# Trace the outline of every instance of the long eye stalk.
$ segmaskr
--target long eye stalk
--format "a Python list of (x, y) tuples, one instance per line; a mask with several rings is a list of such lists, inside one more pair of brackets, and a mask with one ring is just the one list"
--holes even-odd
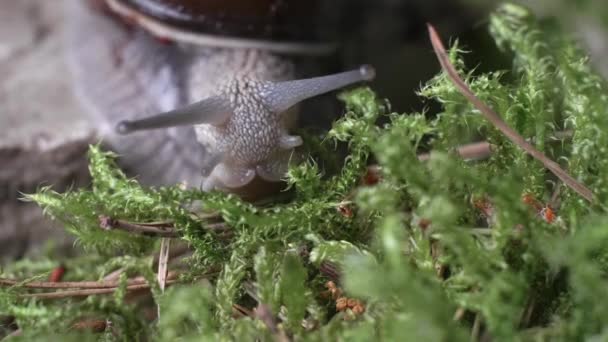
[(306, 79), (274, 83), (268, 85), (263, 95), (262, 95), (269, 109), (276, 112), (283, 112), (298, 103), (306, 99), (359, 82), (373, 80), (375, 76), (375, 71), (373, 67), (369, 65), (361, 65), (358, 69), (331, 75)]
[(199, 124), (204, 123), (218, 125), (226, 121), (230, 117), (232, 110), (228, 102), (218, 97), (212, 97), (202, 101), (180, 108), (143, 119), (131, 121), (120, 121), (116, 127), (117, 132), (121, 134), (127, 134), (135, 131), (153, 129)]
[[(266, 84), (261, 96), (269, 110), (279, 113), (283, 112), (303, 100), (334, 90), (359, 82), (372, 80), (375, 76), (375, 69), (368, 65), (362, 65), (358, 69), (331, 75), (306, 79)], [(219, 125), (227, 121), (233, 113), (229, 101), (219, 97), (212, 97), (196, 103), (180, 108), (143, 119), (131, 121), (121, 121), (116, 127), (117, 132), (121, 134), (127, 134), (135, 131), (201, 124), (208, 124)]]

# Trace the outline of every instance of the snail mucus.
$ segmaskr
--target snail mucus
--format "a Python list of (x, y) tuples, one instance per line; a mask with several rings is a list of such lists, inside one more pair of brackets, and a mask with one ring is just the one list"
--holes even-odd
[(295, 79), (295, 67), (290, 55), (323, 55), (331, 52), (334, 45), (318, 41), (317, 37), (303, 34), (316, 3), (296, 0), (216, 1), (162, 0), (72, 0), (69, 5), (72, 20), (68, 29), (71, 64), (79, 95), (94, 118), (103, 139), (122, 156), (127, 167), (135, 171), (141, 182), (149, 184), (173, 184), (184, 181), (193, 186), (201, 185), (204, 191), (216, 189), (238, 193), (255, 183), (277, 183), (284, 175), (295, 148), (302, 144), (301, 137), (289, 134), (298, 111), (297, 104), (306, 99), (359, 82), (374, 79), (373, 67), (365, 65), (350, 71), (319, 77)]

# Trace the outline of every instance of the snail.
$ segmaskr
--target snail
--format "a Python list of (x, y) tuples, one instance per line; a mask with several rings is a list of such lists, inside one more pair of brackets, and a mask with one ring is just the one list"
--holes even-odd
[(220, 1), (164, 0), (71, 0), (68, 6), (70, 12), (69, 47), (72, 69), (80, 97), (95, 119), (104, 140), (125, 159), (127, 167), (135, 171), (143, 183), (164, 185), (182, 182), (201, 186), (205, 192), (215, 189), (237, 193), (257, 183), (266, 184), (279, 182), (284, 176), (295, 148), (302, 144), (302, 137), (290, 134), (297, 112), (297, 104), (306, 99), (359, 82), (372, 80), (375, 74), (373, 67), (365, 65), (350, 71), (319, 77), (295, 80), (295, 65), (290, 55), (322, 55), (332, 52), (333, 44), (323, 43), (302, 32), (315, 3), (295, 0), (224, 0)]

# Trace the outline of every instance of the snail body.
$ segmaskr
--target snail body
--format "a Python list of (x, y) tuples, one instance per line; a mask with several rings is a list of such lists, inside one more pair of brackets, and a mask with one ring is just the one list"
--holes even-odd
[[(70, 10), (74, 19), (69, 30), (73, 71), (81, 97), (98, 124), (103, 139), (123, 157), (127, 166), (138, 174), (141, 181), (150, 184), (173, 184), (184, 181), (191, 185), (202, 185), (203, 190), (218, 189), (235, 192), (258, 180), (275, 183), (283, 177), (295, 148), (302, 144), (302, 139), (289, 133), (295, 120), (297, 102), (353, 83), (373, 79), (373, 69), (367, 65), (352, 71), (322, 77), (294, 80), (296, 66), (284, 53), (302, 53), (308, 50), (314, 54), (323, 51), (327, 44), (285, 41), (287, 29), (277, 31), (280, 39), (273, 41), (272, 35), (259, 39), (249, 36), (244, 39), (223, 32), (224, 36), (214, 37), (210, 32), (193, 29), (183, 17), (168, 10), (179, 8), (195, 8), (199, 2), (184, 1), (184, 6), (172, 7), (181, 0), (96, 0), (92, 2), (73, 0)], [(165, 5), (167, 10), (157, 19), (152, 9)], [(120, 18), (128, 18), (127, 23), (102, 12), (118, 14)], [(209, 16), (190, 16), (199, 21)], [(267, 35), (273, 30), (261, 30)], [(215, 39), (216, 45), (206, 45)]]

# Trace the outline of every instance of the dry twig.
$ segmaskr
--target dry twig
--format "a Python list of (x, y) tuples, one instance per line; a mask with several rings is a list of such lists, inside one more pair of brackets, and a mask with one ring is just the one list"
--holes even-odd
[[(492, 152), (492, 147), (490, 143), (485, 141), (481, 141), (483, 142), (478, 142), (464, 145), (457, 147), (456, 151), (461, 158), (466, 159), (473, 159), (473, 160), (486, 158), (490, 156)], [(425, 161), (429, 159), (432, 152), (428, 153), (418, 154), (418, 159), (421, 161)]]
[(444, 71), (460, 93), (478, 109), (485, 118), (489, 121), (509, 139), (514, 143), (540, 162), (568, 186), (591, 203), (595, 200), (592, 191), (576, 180), (561, 168), (558, 164), (547, 157), (533, 146), (514, 130), (506, 124), (498, 114), (475, 95), (459, 75), (457, 71), (450, 61), (449, 57), (437, 32), (432, 25), (428, 24), (428, 28), (430, 37), (433, 48)]
[(101, 333), (105, 331), (109, 327), (111, 327), (111, 321), (104, 319), (92, 319), (88, 320), (82, 320), (74, 323), (70, 328), (70, 330), (82, 331), (86, 331), (94, 333)]
[[(179, 238), (180, 236), (175, 227), (173, 222), (165, 222), (137, 223), (113, 218), (105, 215), (99, 215), (99, 227), (105, 230), (113, 230), (115, 229), (137, 234), (166, 238)], [(217, 222), (213, 223), (207, 223), (203, 225), (203, 228), (215, 234), (221, 238), (228, 238), (232, 236), (231, 228), (224, 222)]]
[(166, 283), (168, 272), (168, 262), (170, 253), (170, 239), (164, 237), (161, 241), (161, 245), (159, 255), (158, 272), (158, 276), (157, 274), (159, 284), (161, 291), (164, 291)]
[[(159, 255), (158, 268), (158, 272), (157, 277), (159, 285), (161, 291), (164, 292), (166, 286), (168, 271), (168, 264), (170, 253), (170, 247), (171, 239), (167, 238), (161, 238), (161, 245)], [(157, 308), (157, 317), (160, 318), (161, 312), (160, 303)]]
[(233, 311), (233, 312), (238, 314), (242, 316), (243, 317), (254, 317), (254, 312), (251, 310), (245, 307), (235, 303), (235, 304), (232, 305)]
[(149, 224), (133, 223), (122, 220), (112, 218), (104, 215), (99, 215), (99, 222), (101, 229), (109, 230), (118, 229), (137, 234), (158, 236), (168, 238), (175, 238), (180, 237), (171, 223), (151, 223)]
[(15, 330), (10, 333), (2, 338), (0, 338), (0, 341), (7, 341), (13, 338), (14, 337), (18, 337), (23, 335), (23, 331), (20, 329), (16, 329), (18, 330)]
[(327, 261), (323, 261), (320, 266), (319, 269), (322, 274), (326, 276), (335, 281), (339, 281), (341, 277), (341, 271), (337, 265), (331, 262)]
[[(42, 293), (24, 294), (19, 296), (22, 298), (55, 299), (65, 298), (72, 297), (86, 297), (92, 295), (108, 294), (112, 293), (118, 289), (118, 287), (113, 287), (109, 288), (104, 288), (82, 289), (74, 290), (58, 291)], [(126, 291), (132, 291), (149, 289), (151, 286), (147, 283), (141, 283), (127, 286)], [(167, 280), (166, 284), (172, 284), (178, 281), (176, 280)]]
[[(24, 283), (23, 281), (8, 279), (4, 279), (0, 278), (0, 286), (15, 286), (27, 288), (46, 289), (91, 289), (114, 288), (119, 286), (119, 281), (91, 281), (69, 282), (42, 282), (36, 281)], [(147, 282), (142, 278), (135, 278), (127, 281), (127, 286), (143, 284)]]
[(283, 330), (278, 328), (275, 318), (270, 309), (267, 305), (260, 303), (255, 310), (255, 316), (259, 319), (266, 325), (273, 335), (276, 342), (289, 342), (290, 340)]

